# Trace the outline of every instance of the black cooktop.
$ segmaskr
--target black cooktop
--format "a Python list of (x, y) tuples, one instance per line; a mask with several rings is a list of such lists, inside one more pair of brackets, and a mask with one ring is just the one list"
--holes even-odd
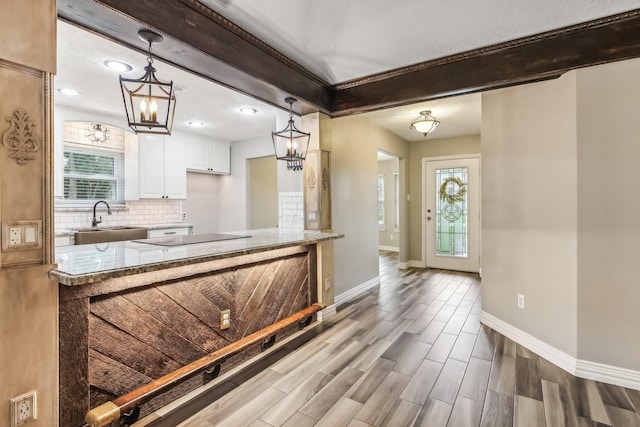
[(252, 237), (249, 235), (239, 235), (229, 234), (213, 233), (211, 234), (189, 235), (166, 237), (138, 240), (134, 240), (134, 242), (141, 243), (164, 246), (176, 246), (201, 243), (247, 238)]

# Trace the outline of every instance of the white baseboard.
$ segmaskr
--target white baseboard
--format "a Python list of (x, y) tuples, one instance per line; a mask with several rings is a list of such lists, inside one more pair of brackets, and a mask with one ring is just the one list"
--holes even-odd
[(389, 246), (383, 245), (379, 245), (379, 250), (382, 250), (394, 252), (399, 252), (399, 247)]
[(420, 260), (410, 260), (409, 262), (408, 260), (409, 267), (420, 268), (426, 268), (425, 264)]
[(624, 368), (578, 359), (548, 344), (482, 310), (480, 317), (480, 322), (493, 329), (517, 343), (523, 346), (575, 376), (634, 389), (640, 390), (640, 371), (631, 370)]
[(336, 305), (337, 304), (335, 304), (326, 307), (322, 310), (317, 313), (317, 318), (319, 322), (327, 321), (328, 320), (333, 317), (337, 314)]
[(379, 276), (361, 284), (338, 295), (334, 299), (336, 307), (341, 305), (351, 300), (356, 298), (363, 293), (372, 288), (380, 284), (380, 280)]
[(631, 370), (624, 368), (577, 359), (577, 363), (576, 376), (612, 384), (637, 390), (640, 390), (640, 371)]
[(550, 345), (486, 312), (482, 311), (480, 315), (480, 322), (486, 325), (544, 358), (568, 372), (575, 375), (576, 371), (576, 358)]

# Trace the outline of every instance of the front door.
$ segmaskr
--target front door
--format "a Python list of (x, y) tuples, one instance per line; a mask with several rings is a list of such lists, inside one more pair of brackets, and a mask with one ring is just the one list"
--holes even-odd
[(444, 160), (424, 160), (425, 182), (426, 193), (424, 219), (426, 263), (427, 267), (461, 271), (479, 272), (479, 225), (480, 221), (479, 210), (479, 157)]

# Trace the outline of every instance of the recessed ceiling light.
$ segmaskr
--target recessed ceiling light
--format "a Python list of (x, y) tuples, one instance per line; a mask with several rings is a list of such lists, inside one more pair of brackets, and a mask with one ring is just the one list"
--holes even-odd
[(114, 60), (108, 60), (103, 62), (104, 65), (112, 70), (116, 71), (117, 72), (127, 72), (132, 70), (132, 66), (126, 63), (120, 61)]
[(188, 124), (194, 127), (201, 127), (205, 125), (205, 123), (201, 121), (189, 121)]
[(61, 88), (57, 90), (59, 91), (59, 92), (67, 96), (75, 96), (79, 95), (79, 92), (75, 90), (68, 88)]
[(259, 111), (255, 108), (248, 107), (239, 108), (241, 109), (239, 110), (244, 114), (254, 114), (258, 112)]

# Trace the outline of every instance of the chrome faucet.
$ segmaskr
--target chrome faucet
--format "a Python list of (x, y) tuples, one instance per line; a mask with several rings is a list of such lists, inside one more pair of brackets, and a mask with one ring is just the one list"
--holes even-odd
[(108, 215), (112, 214), (109, 204), (105, 201), (104, 200), (100, 200), (94, 204), (93, 210), (93, 214), (92, 227), (97, 227), (98, 224), (102, 222), (102, 217), (100, 216), (98, 220), (96, 217), (96, 208), (100, 203), (104, 203), (107, 207), (107, 211)]

